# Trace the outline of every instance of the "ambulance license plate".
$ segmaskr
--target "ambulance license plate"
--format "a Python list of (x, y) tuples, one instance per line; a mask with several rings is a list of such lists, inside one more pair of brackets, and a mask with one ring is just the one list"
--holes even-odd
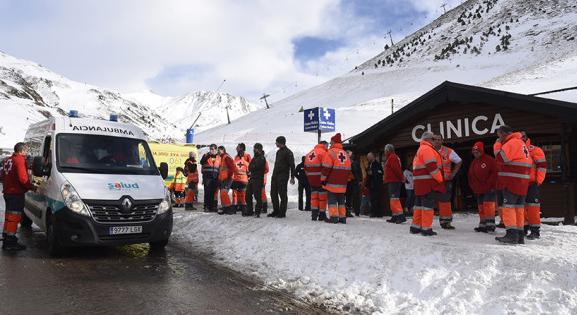
[(109, 230), (110, 235), (127, 234), (135, 234), (142, 233), (142, 226), (118, 226), (114, 227), (110, 227)]

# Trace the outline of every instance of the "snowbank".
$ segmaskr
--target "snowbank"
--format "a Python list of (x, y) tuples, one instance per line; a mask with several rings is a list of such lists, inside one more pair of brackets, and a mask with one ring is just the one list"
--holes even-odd
[(175, 236), (214, 254), (222, 263), (241, 272), (256, 276), (272, 286), (290, 291), (303, 299), (338, 310), (351, 313), (496, 314), (514, 313), (519, 314), (531, 313), (576, 314), (577, 307), (577, 228), (570, 226), (544, 226), (541, 240), (529, 242), (526, 246), (508, 246), (496, 244), (493, 235), (473, 233), (478, 217), (471, 215), (456, 215), (455, 231), (440, 230), (437, 225), (438, 236), (430, 238), (408, 234), (408, 225), (391, 225), (381, 219), (351, 218), (348, 225), (335, 225), (309, 221), (309, 213), (289, 210), (288, 219), (248, 218), (200, 213), (177, 213), (175, 220)]

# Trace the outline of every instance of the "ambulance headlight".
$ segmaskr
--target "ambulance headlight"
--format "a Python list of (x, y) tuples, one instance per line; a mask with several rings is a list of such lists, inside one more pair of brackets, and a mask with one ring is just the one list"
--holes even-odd
[(171, 209), (171, 196), (169, 191), (165, 186), (165, 196), (161, 203), (159, 205), (158, 210), (158, 214), (162, 214)]
[(82, 200), (74, 188), (68, 183), (62, 184), (61, 192), (63, 199), (64, 203), (68, 209), (81, 215), (90, 216), (90, 213), (87, 207)]

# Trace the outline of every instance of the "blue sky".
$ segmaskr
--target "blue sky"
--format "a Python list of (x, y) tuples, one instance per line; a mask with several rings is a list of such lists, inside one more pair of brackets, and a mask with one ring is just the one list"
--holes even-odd
[(388, 41), (383, 38), (390, 28), (396, 42), (441, 14), (440, 4), (444, 2), (454, 5), (456, 1), (426, 0), (279, 0), (271, 1), (195, 0), (88, 0), (84, 1), (64, 0), (0, 0), (0, 50), (16, 57), (32, 60), (73, 80), (89, 83), (125, 92), (149, 89), (161, 94), (174, 96), (197, 90), (215, 89), (224, 78), (228, 81), (221, 90), (233, 94), (246, 96), (252, 99), (266, 91), (277, 100), (305, 88), (313, 86), (352, 69), (356, 65), (379, 53)]

